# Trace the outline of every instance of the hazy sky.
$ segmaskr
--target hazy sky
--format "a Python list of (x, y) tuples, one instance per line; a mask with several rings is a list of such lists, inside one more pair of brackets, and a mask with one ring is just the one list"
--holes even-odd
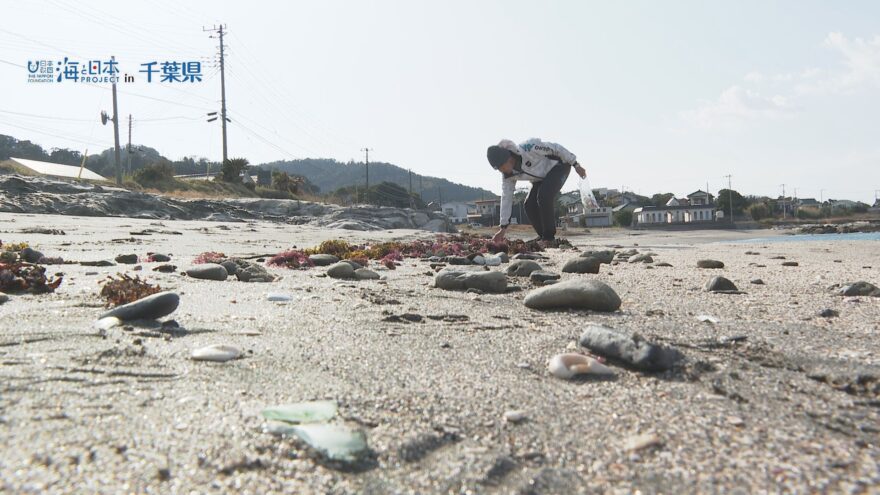
[[(229, 114), (229, 155), (257, 162), (314, 156), (362, 160), (361, 147), (374, 148), (371, 158), (500, 192), (500, 176), (487, 165), (484, 148), (505, 137), (519, 142), (533, 136), (565, 145), (586, 165), (592, 187), (624, 187), (644, 194), (665, 191), (683, 195), (708, 185), (713, 192), (727, 185), (722, 176), (732, 174), (733, 188), (751, 194), (779, 195), (783, 184), (801, 197), (846, 198), (872, 202), (880, 183), (880, 7), (879, 1), (442, 1), (353, 1), (270, 2), (157, 0), (138, 2), (39, 0), (0, 0), (0, 132), (53, 147), (101, 150), (113, 144), (112, 129), (98, 123), (99, 111), (112, 109), (109, 88), (68, 81), (39, 84), (26, 82), (28, 59), (104, 60), (115, 54), (123, 73), (135, 74), (136, 82), (119, 84), (120, 118), (133, 114), (134, 143), (150, 145), (172, 159), (188, 155), (221, 158), (220, 122), (205, 123), (204, 113), (219, 110), (220, 79), (213, 64), (218, 42), (201, 29), (223, 22), (228, 26), (227, 91)], [(204, 61), (202, 83), (148, 83), (139, 71), (143, 62)], [(565, 189), (577, 187), (573, 173)]]

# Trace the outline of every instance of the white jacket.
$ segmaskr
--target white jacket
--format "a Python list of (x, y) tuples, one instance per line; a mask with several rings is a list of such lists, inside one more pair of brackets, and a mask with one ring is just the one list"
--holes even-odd
[(509, 224), (512, 213), (513, 198), (517, 181), (523, 181), (538, 182), (543, 180), (552, 168), (562, 162), (573, 166), (577, 163), (576, 156), (559, 144), (541, 141), (537, 138), (532, 138), (518, 145), (509, 140), (503, 140), (497, 145), (522, 157), (521, 171), (515, 171), (512, 175), (504, 177), (502, 183), (502, 193), (500, 209), (500, 225), (504, 226)]

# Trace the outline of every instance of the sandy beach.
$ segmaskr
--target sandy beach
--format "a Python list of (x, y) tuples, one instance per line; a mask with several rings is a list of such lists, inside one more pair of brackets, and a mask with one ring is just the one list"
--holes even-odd
[[(268, 269), (283, 278), (273, 283), (197, 280), (180, 275), (202, 251), (220, 251), (230, 256), (253, 257), (339, 238), (355, 242), (432, 238), (435, 234), (419, 230), (357, 231), (257, 221), (230, 223), (0, 213), (0, 240), (29, 243), (47, 255), (79, 262), (154, 252), (169, 254), (178, 273), (154, 273), (157, 263), (95, 267), (70, 264), (49, 266), (49, 273), (64, 273), (64, 281), (54, 294), (11, 295), (0, 307), (0, 491), (11, 493), (500, 493), (871, 493), (880, 482), (880, 297), (840, 297), (828, 287), (862, 280), (880, 285), (880, 252), (877, 241), (740, 242), (780, 234), (763, 231), (634, 232), (615, 230), (568, 236), (577, 249), (633, 249), (653, 255), (654, 263), (602, 264), (599, 275), (562, 273), (562, 280), (588, 278), (607, 282), (623, 300), (619, 312), (531, 310), (522, 301), (536, 287), (526, 278), (507, 279), (522, 290), (499, 294), (480, 294), (434, 289), (434, 273), (426, 262), (408, 258), (394, 271), (373, 263), (380, 280), (347, 281), (324, 277), (325, 267), (300, 270)], [(592, 322), (680, 350), (685, 359), (670, 372), (646, 373), (611, 364), (614, 377), (562, 380), (547, 373), (547, 362), (555, 353), (576, 352), (579, 335)], [(328, 462), (298, 439), (270, 434), (260, 411), (269, 406), (321, 399), (335, 401), (342, 422), (365, 433), (371, 453), (360, 463), (342, 466)], [(94, 322), (105, 309), (99, 281), (117, 273), (136, 274), (180, 295), (180, 306), (171, 316), (181, 328), (169, 333), (141, 324), (99, 332)], [(244, 351), (241, 358), (223, 363), (192, 361), (193, 349), (213, 344), (233, 345)], [(576, 251), (550, 248), (539, 264), (557, 274)], [(729, 278), (744, 294), (716, 294), (702, 288), (716, 274)], [(34, 226), (62, 230), (66, 235), (21, 233)], [(721, 260), (724, 269), (698, 269), (699, 259)], [(504, 418), (508, 411), (522, 411), (523, 421), (513, 422)], [(268, 293), (286, 294), (289, 302), (268, 301)], [(818, 316), (826, 308), (840, 313), (836, 318)]]

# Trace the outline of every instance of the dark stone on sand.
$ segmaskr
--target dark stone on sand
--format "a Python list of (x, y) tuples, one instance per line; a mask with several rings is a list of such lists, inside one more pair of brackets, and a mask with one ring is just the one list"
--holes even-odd
[(798, 262), (792, 261), (786, 261), (782, 263), (782, 266), (786, 266), (793, 267), (799, 266)]
[(518, 260), (536, 260), (543, 259), (543, 256), (537, 254), (531, 253), (520, 253), (513, 256), (513, 259)]
[(597, 259), (601, 263), (606, 264), (610, 264), (613, 260), (616, 251), (606, 250), (588, 250), (583, 252), (578, 256), (582, 257), (589, 258), (588, 257)]
[(502, 263), (508, 263), (510, 262), (510, 258), (508, 254), (505, 252), (500, 252), (502, 253), (498, 253), (498, 257), (500, 258)]
[(672, 267), (674, 266), (667, 262), (660, 262), (653, 265), (655, 267)]
[(499, 293), (504, 293), (507, 288), (507, 279), (503, 273), (496, 271), (464, 271), (444, 270), (435, 275), (435, 287), (446, 290), (462, 290), (475, 289), (486, 292)]
[(21, 250), (19, 254), (22, 260), (29, 263), (35, 264), (39, 262), (44, 256), (42, 252), (37, 251), (29, 247), (26, 247)]
[(641, 371), (660, 372), (671, 369), (683, 356), (677, 349), (668, 347), (659, 346), (643, 340), (638, 335), (631, 337), (607, 327), (596, 325), (590, 325), (580, 337), (579, 344), (597, 354), (615, 360), (619, 361), (628, 366)]
[(203, 265), (192, 267), (186, 271), (186, 275), (192, 278), (197, 279), (220, 281), (225, 281), (228, 276), (227, 270), (222, 266), (218, 264), (203, 264)]
[(738, 289), (734, 283), (728, 279), (720, 276), (716, 276), (711, 279), (707, 282), (705, 286), (705, 290), (709, 292), (738, 292)]
[(764, 283), (762, 279), (754, 279), (750, 281), (751, 284), (758, 285), (764, 285)]
[(162, 273), (172, 273), (176, 271), (177, 267), (174, 265), (166, 264), (165, 264), (157, 266), (153, 268), (153, 272), (154, 271)]
[(230, 260), (227, 260), (219, 264), (225, 268), (229, 276), (234, 276), (238, 272), (239, 268), (238, 264), (234, 261)]
[(239, 266), (238, 270), (235, 275), (239, 281), (246, 282), (263, 283), (272, 282), (277, 278), (271, 274), (263, 267), (256, 264), (250, 263), (243, 267)]
[(355, 269), (352, 264), (344, 261), (341, 261), (330, 266), (327, 270), (327, 276), (338, 279), (348, 279), (355, 278)]
[(82, 266), (99, 267), (103, 267), (116, 266), (116, 263), (108, 260), (100, 260), (98, 261), (85, 261), (78, 263)]
[(340, 260), (337, 256), (329, 254), (315, 254), (309, 256), (309, 260), (316, 266), (328, 266), (338, 262)]
[(450, 265), (469, 265), (473, 264), (473, 261), (467, 257), (461, 256), (446, 256), (445, 261)]
[(647, 254), (638, 254), (627, 259), (628, 263), (653, 263), (653, 257)]
[(548, 271), (542, 270), (533, 271), (530, 275), (530, 281), (538, 285), (542, 285), (552, 280), (557, 280), (561, 278), (561, 275)]
[(179, 298), (178, 294), (166, 291), (155, 294), (122, 306), (117, 307), (103, 314), (100, 318), (112, 317), (116, 317), (123, 321), (138, 320), (156, 319), (170, 314), (176, 310), (179, 304)]
[(601, 262), (598, 259), (590, 257), (579, 257), (567, 261), (562, 269), (562, 272), (567, 273), (574, 273), (583, 274), (587, 273), (592, 274), (598, 274), (600, 269)]
[(507, 275), (515, 277), (528, 277), (533, 271), (540, 270), (541, 266), (534, 261), (525, 259), (519, 259), (512, 262), (507, 268)]
[(839, 316), (839, 312), (835, 310), (828, 308), (821, 310), (818, 314), (818, 316), (826, 318), (837, 317)]
[(621, 304), (620, 298), (612, 288), (603, 282), (579, 278), (556, 283), (534, 290), (525, 297), (524, 304), (531, 309), (584, 309), (602, 312), (612, 312), (618, 310)]
[(840, 294), (844, 296), (857, 296), (880, 297), (880, 289), (870, 283), (863, 281), (853, 283), (849, 284), (840, 289)]
[(162, 254), (155, 253), (149, 256), (152, 262), (168, 262), (172, 260), (169, 256)]
[(138, 256), (135, 254), (127, 254), (125, 255), (120, 255), (115, 258), (115, 262), (122, 264), (136, 264), (138, 261)]
[(716, 260), (705, 259), (697, 261), (697, 265), (699, 268), (710, 269), (720, 269), (724, 267), (724, 263)]

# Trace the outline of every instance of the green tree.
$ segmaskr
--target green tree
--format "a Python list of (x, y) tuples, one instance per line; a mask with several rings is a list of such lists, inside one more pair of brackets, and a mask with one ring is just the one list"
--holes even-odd
[(633, 212), (627, 209), (623, 209), (618, 211), (613, 214), (613, 218), (615, 225), (626, 227), (631, 226), (633, 217)]
[(242, 171), (246, 170), (249, 164), (248, 160), (244, 158), (233, 158), (224, 161), (220, 171), (219, 179), (225, 182), (235, 183), (236, 182), (241, 182), (240, 176)]
[(722, 210), (728, 216), (730, 213), (731, 198), (732, 199), (734, 216), (743, 214), (744, 210), (750, 205), (747, 199), (735, 190), (723, 189), (718, 192), (716, 204), (719, 210)]
[(674, 193), (659, 193), (652, 196), (650, 201), (654, 206), (661, 207), (665, 206), (670, 199), (674, 197)]
[(770, 212), (767, 206), (763, 203), (757, 203), (750, 206), (748, 210), (749, 214), (754, 221), (759, 221), (770, 216)]

